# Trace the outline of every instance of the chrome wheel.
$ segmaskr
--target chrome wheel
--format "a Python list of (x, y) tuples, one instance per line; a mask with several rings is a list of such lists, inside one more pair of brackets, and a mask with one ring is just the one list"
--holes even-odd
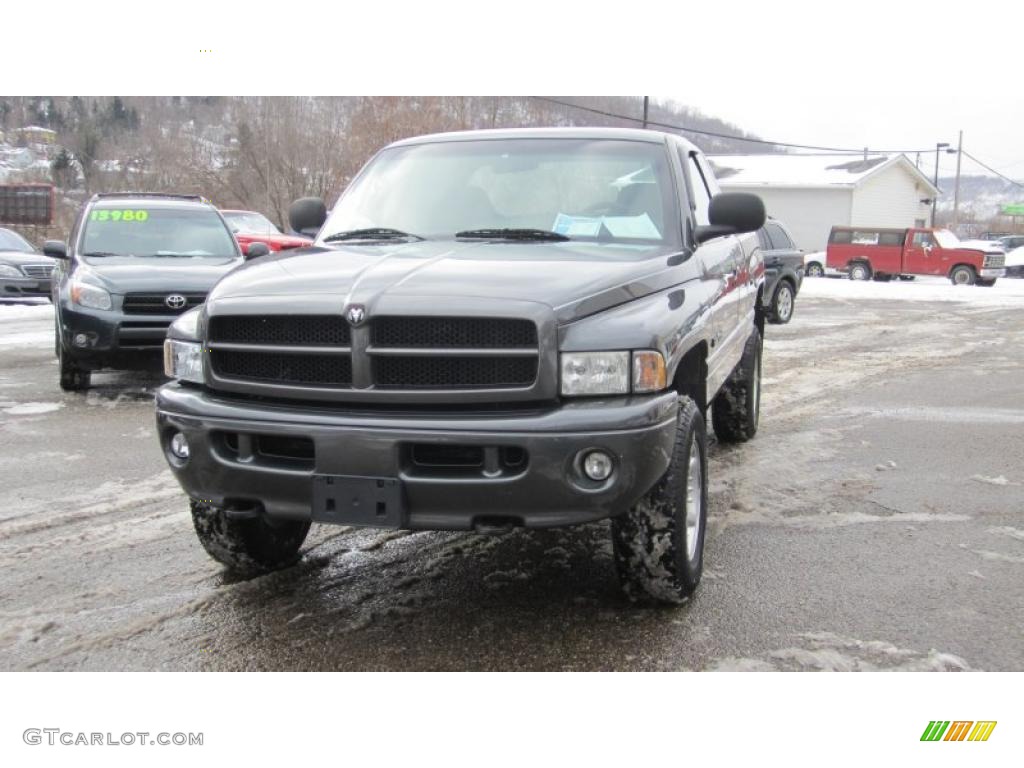
[(776, 298), (776, 315), (780, 321), (786, 322), (790, 319), (793, 308), (793, 294), (787, 283), (783, 283), (779, 287)]
[(691, 439), (688, 464), (685, 506), (685, 517), (687, 548), (687, 558), (691, 563), (696, 556), (701, 523), (703, 499), (702, 488), (702, 466), (700, 450), (696, 439)]
[(824, 273), (823, 269), (820, 265), (816, 264), (812, 264), (807, 267), (806, 273), (808, 277), (821, 277)]

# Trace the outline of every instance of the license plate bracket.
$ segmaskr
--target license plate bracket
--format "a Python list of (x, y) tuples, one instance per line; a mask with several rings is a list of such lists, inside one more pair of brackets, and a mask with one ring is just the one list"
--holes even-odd
[(401, 528), (405, 519), (404, 496), (401, 481), (397, 478), (338, 475), (313, 475), (312, 518), (315, 522), (382, 528)]

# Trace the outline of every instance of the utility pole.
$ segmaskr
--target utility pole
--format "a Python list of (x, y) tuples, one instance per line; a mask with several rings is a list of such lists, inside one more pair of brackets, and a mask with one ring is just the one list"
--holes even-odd
[(645, 130), (648, 125), (649, 103), (649, 96), (643, 96), (643, 121), (642, 126)]
[(935, 226), (936, 212), (938, 193), (939, 155), (941, 149), (950, 147), (948, 143), (937, 143), (935, 153), (934, 185), (936, 190), (932, 197), (931, 226), (933, 229)]
[(959, 201), (961, 168), (963, 131), (960, 129), (957, 152), (957, 161), (954, 194), (953, 219), (953, 231), (959, 235), (958, 228), (959, 220), (958, 215)]

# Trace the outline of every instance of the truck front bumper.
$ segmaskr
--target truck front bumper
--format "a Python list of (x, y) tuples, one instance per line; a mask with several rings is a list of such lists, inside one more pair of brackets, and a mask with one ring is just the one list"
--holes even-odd
[(980, 277), (984, 279), (1002, 278), (1006, 276), (1006, 268), (984, 268), (980, 270)]
[[(404, 501), (398, 528), (460, 530), (489, 525), (558, 526), (588, 522), (623, 513), (650, 489), (669, 467), (676, 433), (677, 397), (674, 392), (645, 396), (582, 400), (552, 407), (503, 412), (445, 412), (351, 411), (336, 407), (279, 405), (227, 397), (173, 382), (161, 388), (156, 398), (159, 440), (169, 465), (189, 497), (234, 510), (257, 510), (282, 518), (312, 519), (314, 476), (346, 476), (398, 479)], [(602, 450), (615, 460), (611, 476), (601, 483), (588, 479), (581, 469), (582, 457), (591, 450)], [(188, 458), (178, 458), (170, 447), (176, 433), (183, 434), (188, 445)]]

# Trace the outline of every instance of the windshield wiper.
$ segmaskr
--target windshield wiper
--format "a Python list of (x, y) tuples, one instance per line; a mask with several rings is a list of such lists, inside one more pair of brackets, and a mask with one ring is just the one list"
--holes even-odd
[(550, 230), (523, 228), (484, 228), (486, 229), (465, 230), (456, 233), (455, 238), (480, 239), (499, 239), (533, 241), (567, 241), (571, 239), (567, 236)]
[(421, 241), (422, 237), (399, 230), (391, 228), (379, 227), (381, 228), (364, 228), (338, 232), (324, 238), (322, 242), (334, 242), (360, 240), (374, 241), (399, 239)]
[(94, 251), (90, 252), (82, 253), (82, 256), (87, 258), (108, 257), (115, 257), (124, 255), (119, 253), (104, 251)]

